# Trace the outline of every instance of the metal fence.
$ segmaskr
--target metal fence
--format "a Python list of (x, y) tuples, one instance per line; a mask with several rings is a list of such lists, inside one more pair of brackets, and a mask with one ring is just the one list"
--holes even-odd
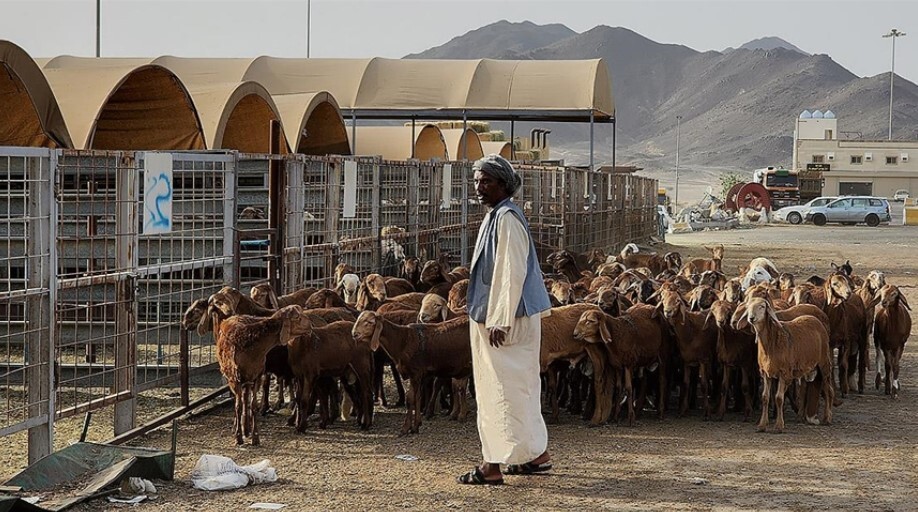
[[(416, 256), (423, 260), (445, 257), (454, 265), (468, 264), (484, 209), (475, 198), (470, 162), (385, 161), (374, 157), (317, 157), (298, 155), (257, 155), (215, 152), (111, 152), (0, 148), (0, 301), (0, 437), (28, 429), (30, 461), (51, 451), (55, 420), (113, 406), (115, 435), (131, 430), (145, 413), (137, 406), (139, 393), (167, 387), (179, 389), (178, 409), (189, 406), (190, 376), (214, 369), (215, 356), (212, 338), (182, 331), (179, 323), (186, 306), (230, 283), (246, 293), (252, 285), (275, 278), (285, 293), (308, 286), (333, 286), (334, 267), (344, 261), (362, 273), (397, 274), (401, 257)], [(524, 186), (516, 199), (528, 216), (541, 258), (559, 247), (581, 252), (594, 247), (617, 251), (624, 243), (646, 239), (656, 233), (655, 180), (562, 167), (520, 165)], [(148, 228), (155, 215), (144, 198), (162, 193), (153, 164), (168, 170), (172, 228), (161, 232)], [(270, 221), (271, 210), (283, 213)]]

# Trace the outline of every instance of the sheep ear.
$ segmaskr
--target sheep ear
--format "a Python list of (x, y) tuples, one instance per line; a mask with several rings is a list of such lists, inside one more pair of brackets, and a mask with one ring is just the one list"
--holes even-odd
[(600, 336), (604, 343), (612, 343), (612, 337), (605, 318), (603, 316), (599, 324), (599, 328)]
[(830, 262), (831, 268), (836, 271), (840, 268), (833, 262)]
[(707, 330), (711, 328), (711, 325), (714, 320), (713, 312), (709, 311), (707, 315), (702, 329)]
[(898, 298), (900, 302), (904, 305), (907, 310), (911, 311), (911, 308), (906, 299), (904, 295), (900, 291), (898, 294)]
[(731, 319), (731, 324), (735, 330), (744, 330), (748, 328), (749, 324), (746, 305), (741, 303), (737, 308), (733, 315)]
[(209, 306), (204, 313), (199, 321), (197, 328), (197, 332), (199, 336), (204, 336), (213, 329), (213, 320), (211, 316), (211, 312)]
[(275, 291), (272, 286), (269, 292), (269, 301), (270, 303), (272, 308), (276, 310), (279, 309), (279, 303), (277, 295)]
[(651, 314), (652, 319), (653, 318), (658, 318), (663, 308), (663, 303), (658, 303)]
[(370, 347), (374, 352), (378, 350), (380, 345), (380, 339), (382, 328), (381, 318), (376, 317), (376, 324), (371, 338)]
[(441, 308), (441, 313), (442, 319), (444, 322), (446, 321), (448, 316), (449, 308), (444, 304)]

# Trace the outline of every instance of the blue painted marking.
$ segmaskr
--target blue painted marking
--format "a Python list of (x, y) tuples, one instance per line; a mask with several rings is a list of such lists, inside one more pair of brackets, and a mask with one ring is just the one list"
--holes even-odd
[(171, 228), (171, 218), (165, 216), (161, 209), (164, 202), (171, 201), (173, 193), (173, 189), (169, 178), (165, 173), (161, 173), (159, 177), (153, 177), (151, 185), (148, 190), (152, 192), (161, 181), (166, 187), (165, 192), (156, 196), (154, 200), (155, 204), (155, 211), (150, 211), (150, 219), (145, 223), (144, 230), (147, 231), (150, 227), (159, 228)]

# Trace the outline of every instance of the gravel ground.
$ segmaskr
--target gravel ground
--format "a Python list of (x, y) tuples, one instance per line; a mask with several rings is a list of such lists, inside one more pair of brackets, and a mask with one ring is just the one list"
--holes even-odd
[[(632, 429), (620, 424), (589, 428), (578, 418), (563, 414), (561, 424), (548, 426), (555, 468), (549, 476), (506, 478), (507, 486), (482, 488), (456, 485), (453, 478), (478, 462), (479, 446), (474, 421), (457, 423), (438, 418), (423, 424), (419, 435), (399, 439), (402, 410), (378, 410), (374, 427), (367, 433), (339, 422), (324, 432), (314, 428), (299, 436), (285, 425), (285, 416), (269, 416), (261, 421), (262, 447), (234, 447), (231, 435), (232, 407), (224, 406), (181, 420), (175, 482), (156, 482), (161, 492), (158, 500), (139, 505), (139, 510), (178, 510), (219, 511), (244, 509), (254, 502), (275, 502), (289, 505), (285, 510), (504, 509), (725, 510), (918, 510), (918, 385), (918, 353), (912, 340), (903, 359), (901, 398), (894, 402), (871, 388), (847, 399), (835, 411), (833, 426), (809, 426), (790, 421), (784, 435), (762, 434), (736, 414), (729, 414), (724, 422), (703, 422), (698, 410), (685, 417), (658, 421), (652, 413), (641, 417)], [(890, 282), (901, 286), (911, 304), (918, 304), (918, 230), (896, 226), (880, 228), (789, 226), (669, 236), (668, 241), (685, 256), (703, 256), (701, 245), (720, 242), (726, 246), (725, 269), (729, 271), (757, 256), (769, 256), (781, 269), (804, 275), (825, 273), (831, 261), (851, 260), (857, 273), (877, 269), (885, 271)], [(220, 454), (246, 465), (270, 458), (280, 481), (230, 492), (204, 492), (191, 489), (189, 472), (202, 454)], [(160, 448), (169, 447), (171, 433), (162, 429), (137, 440), (135, 444)], [(74, 508), (79, 511), (115, 508), (96, 501)], [(3, 456), (9, 464), (0, 474), (13, 474), (18, 464)], [(394, 458), (406, 453), (420, 458), (409, 463)]]

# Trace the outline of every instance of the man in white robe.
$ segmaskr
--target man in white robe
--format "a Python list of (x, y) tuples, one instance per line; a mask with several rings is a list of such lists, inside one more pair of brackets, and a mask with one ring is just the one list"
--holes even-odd
[(483, 464), (458, 479), (459, 483), (496, 485), (504, 482), (500, 464), (507, 464), (507, 474), (530, 474), (551, 470), (546, 427), (541, 412), (540, 387), (540, 359), (541, 317), (549, 314), (549, 304), (531, 237), (522, 212), (509, 198), (520, 187), (520, 179), (507, 161), (493, 154), (475, 163), (476, 191), (481, 203), (491, 208), (481, 225), (472, 262), (468, 303), (470, 314), (470, 332), (477, 406), (477, 424), (482, 446)]

